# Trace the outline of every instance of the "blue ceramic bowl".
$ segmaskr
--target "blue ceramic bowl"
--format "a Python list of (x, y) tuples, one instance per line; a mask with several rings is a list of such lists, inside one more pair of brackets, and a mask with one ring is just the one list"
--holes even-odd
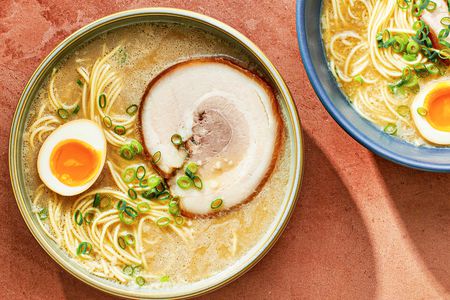
[(320, 16), (322, 4), (322, 0), (298, 0), (296, 16), (298, 40), (303, 61), (308, 76), (315, 91), (325, 108), (341, 127), (357, 141), (378, 155), (401, 165), (423, 170), (437, 172), (450, 172), (450, 148), (417, 147), (387, 134), (359, 115), (348, 102), (346, 98), (337, 85), (335, 79), (329, 70), (327, 63), (321, 36)]

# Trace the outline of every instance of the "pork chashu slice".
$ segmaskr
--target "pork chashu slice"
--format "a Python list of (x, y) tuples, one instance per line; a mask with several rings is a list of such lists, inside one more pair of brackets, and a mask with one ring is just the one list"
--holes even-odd
[[(256, 75), (224, 59), (201, 59), (180, 63), (166, 70), (150, 83), (141, 108), (140, 117), (142, 136), (148, 153), (161, 152), (161, 158), (157, 166), (168, 179), (172, 194), (180, 196), (180, 205), (184, 215), (191, 216), (203, 216), (229, 209), (250, 200), (262, 186), (273, 167), (279, 148), (281, 121), (274, 94), (267, 84)], [(196, 162), (199, 166), (198, 176), (203, 180), (203, 186), (201, 190), (195, 188), (181, 189), (175, 181), (186, 172), (184, 167), (187, 162)], [(172, 144), (171, 137), (175, 134), (181, 134), (187, 149), (179, 149)], [(210, 208), (212, 201), (218, 198), (222, 199), (223, 203), (219, 209)]]

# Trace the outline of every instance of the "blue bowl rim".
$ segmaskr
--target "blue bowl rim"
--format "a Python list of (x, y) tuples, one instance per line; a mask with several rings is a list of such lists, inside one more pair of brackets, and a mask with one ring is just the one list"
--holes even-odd
[(348, 134), (365, 147), (376, 154), (395, 163), (416, 169), (433, 172), (441, 172), (450, 173), (450, 164), (435, 164), (409, 158), (409, 157), (396, 153), (380, 146), (371, 140), (356, 127), (337, 109), (321, 84), (317, 73), (313, 65), (307, 44), (307, 39), (305, 27), (305, 20), (304, 16), (305, 12), (305, 4), (306, 0), (297, 0), (296, 17), (296, 27), (299, 47), (304, 67), (314, 90), (325, 108), (332, 117)]

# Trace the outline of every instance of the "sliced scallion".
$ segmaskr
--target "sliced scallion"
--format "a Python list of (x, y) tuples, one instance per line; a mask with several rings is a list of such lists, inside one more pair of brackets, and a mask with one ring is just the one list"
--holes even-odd
[(399, 115), (403, 117), (407, 117), (409, 115), (410, 111), (409, 107), (405, 105), (402, 105), (398, 106), (396, 110)]
[(137, 211), (141, 213), (145, 213), (149, 211), (150, 211), (151, 207), (150, 206), (147, 202), (141, 202), (137, 204)]
[(153, 164), (157, 164), (160, 161), (161, 157), (161, 153), (162, 152), (158, 151), (154, 153), (152, 157), (152, 160)]
[(146, 171), (145, 167), (141, 165), (142, 166), (138, 166), (138, 168), (136, 170), (136, 177), (139, 181), (143, 179), (145, 177)]
[(158, 200), (166, 200), (170, 198), (170, 192), (168, 191), (164, 191), (160, 193), (157, 197)]
[(179, 215), (177, 216), (175, 216), (174, 220), (177, 226), (178, 225), (180, 226), (184, 224), (184, 217), (183, 217)]
[(196, 188), (201, 190), (203, 186), (203, 183), (200, 177), (198, 176), (194, 176), (192, 180), (193, 183)]
[(75, 105), (77, 106), (73, 109), (72, 114), (73, 115), (79, 114), (78, 113), (80, 109), (80, 106), (79, 105)]
[(125, 249), (127, 245), (125, 239), (121, 236), (119, 236), (117, 241), (119, 246), (121, 249)]
[(419, 107), (418, 109), (417, 107), (417, 112), (420, 116), (425, 117), (428, 113), (427, 109), (423, 107)]
[(137, 197), (137, 193), (133, 188), (129, 188), (128, 191), (128, 196), (131, 198), (129, 199), (135, 200)]
[(139, 155), (142, 154), (143, 150), (143, 147), (137, 140), (133, 139), (132, 141), (131, 139), (129, 146), (130, 144), (131, 149), (135, 152), (134, 153)]
[(219, 198), (215, 199), (215, 200), (211, 202), (211, 206), (210, 207), (214, 210), (219, 209), (223, 204), (223, 200), (220, 198)]
[(130, 234), (125, 235), (125, 241), (127, 245), (132, 246), (135, 244), (135, 239), (134, 235), (129, 233)]
[(80, 243), (77, 249), (77, 255), (85, 255), (83, 254), (89, 255), (92, 249), (92, 244), (88, 242), (84, 242)]
[(116, 208), (120, 211), (126, 210), (125, 209), (127, 206), (127, 202), (125, 200), (121, 199), (117, 204)]
[(133, 167), (129, 167), (125, 169), (122, 174), (122, 178), (125, 183), (130, 183), (135, 180), (136, 176), (136, 171)]
[(364, 82), (364, 80), (362, 76), (360, 75), (358, 75), (353, 78), (354, 81), (360, 83), (358, 84), (363, 84)]
[(118, 135), (124, 135), (126, 132), (126, 128), (124, 126), (118, 125), (114, 127), (114, 132)]
[(172, 144), (176, 146), (180, 146), (181, 145), (183, 141), (181, 135), (177, 134), (173, 134), (175, 135), (172, 135), (171, 140)]
[(127, 225), (130, 225), (134, 223), (135, 219), (136, 218), (129, 216), (126, 212), (125, 214), (125, 210), (121, 210), (119, 214), (119, 218), (121, 222)]
[(397, 131), (397, 126), (395, 124), (391, 123), (390, 123), (386, 125), (384, 129), (384, 132), (390, 135), (395, 135)]
[(46, 220), (48, 217), (48, 209), (46, 208), (41, 209), (38, 213), (38, 216), (40, 220)]
[(168, 282), (170, 279), (171, 278), (167, 275), (164, 276), (163, 275), (160, 279), (160, 282), (165, 283), (163, 282)]
[(87, 212), (86, 214), (85, 212), (84, 219), (84, 220), (86, 224), (90, 224), (93, 221), (94, 217), (94, 213), (92, 212)]
[(76, 84), (77, 82), (78, 86), (83, 87), (83, 84), (81, 80), (79, 79), (77, 79)]
[(134, 273), (134, 268), (132, 266), (128, 265), (126, 265), (123, 269), (123, 273), (129, 276), (132, 276)]
[(110, 117), (109, 116), (105, 116), (103, 119), (103, 124), (104, 124), (106, 128), (111, 128), (112, 126), (112, 121)]
[(131, 116), (135, 115), (138, 110), (138, 106), (134, 104), (132, 105), (131, 105), (126, 109), (126, 113)]
[(146, 281), (145, 280), (142, 276), (137, 276), (135, 280), (135, 281), (138, 286), (142, 286), (145, 285)]
[(169, 225), (170, 223), (170, 219), (167, 217), (160, 217), (158, 220), (157, 218), (156, 225), (160, 227), (165, 227)]
[(128, 160), (133, 160), (135, 156), (135, 152), (134, 151), (130, 145), (124, 145), (120, 148), (119, 152), (120, 156), (125, 159)]
[(67, 119), (69, 115), (68, 111), (66, 109), (62, 108), (58, 109), (57, 112), (58, 116), (62, 119)]
[(187, 176), (180, 176), (177, 180), (177, 184), (180, 188), (185, 189), (187, 189), (191, 187), (192, 185), (192, 180)]
[(99, 96), (98, 101), (98, 103), (100, 108), (105, 108), (107, 103), (107, 99), (105, 94), (103, 93)]
[(82, 225), (83, 221), (83, 216), (80, 210), (77, 210), (74, 215), (74, 219), (76, 224), (81, 225)]

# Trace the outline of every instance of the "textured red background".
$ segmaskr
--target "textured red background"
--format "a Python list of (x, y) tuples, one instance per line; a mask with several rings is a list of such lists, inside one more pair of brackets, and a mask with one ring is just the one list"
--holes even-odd
[(354, 141), (338, 127), (322, 107), (308, 81), (301, 63), (295, 31), (295, 0), (278, 0), (132, 1), (126, 0), (108, 1), (38, 0), (22, 1), (0, 0), (0, 111), (1, 115), (0, 146), (0, 198), (2, 205), (0, 211), (0, 235), (2, 239), (0, 254), (3, 269), (0, 273), (0, 299), (106, 299), (108, 296), (80, 282), (64, 271), (46, 255), (29, 232), (19, 213), (10, 188), (7, 163), (8, 136), (13, 113), (21, 92), (32, 73), (39, 63), (61, 40), (80, 27), (100, 17), (119, 11), (139, 7), (162, 6), (183, 8), (209, 15), (231, 25), (252, 39), (268, 56), (278, 68), (292, 91), (301, 117), (304, 130), (306, 162), (304, 180), (299, 204), (286, 231), (270, 253), (253, 269), (237, 281), (205, 298), (230, 299), (431, 299), (450, 298), (450, 175), (429, 174), (400, 167), (375, 156)]

